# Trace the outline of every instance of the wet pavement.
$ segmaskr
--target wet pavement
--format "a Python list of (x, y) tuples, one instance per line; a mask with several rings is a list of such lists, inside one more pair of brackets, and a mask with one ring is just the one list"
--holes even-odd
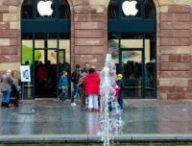
[[(9, 108), (0, 108), (0, 137), (8, 135), (16, 136), (53, 135), (82, 135), (97, 136), (98, 132), (98, 125), (99, 113), (92, 113), (84, 111), (77, 105), (76, 107), (71, 107), (69, 101), (61, 102), (54, 100), (25, 100), (20, 103), (20, 106), (16, 108), (12, 106)], [(131, 99), (125, 101), (125, 106), (124, 110), (122, 114), (122, 118), (124, 122), (124, 126), (122, 132), (120, 136), (137, 134), (144, 137), (146, 134), (159, 135), (181, 135), (185, 134), (190, 135), (192, 132), (192, 101), (172, 101), (150, 100), (135, 100)]]

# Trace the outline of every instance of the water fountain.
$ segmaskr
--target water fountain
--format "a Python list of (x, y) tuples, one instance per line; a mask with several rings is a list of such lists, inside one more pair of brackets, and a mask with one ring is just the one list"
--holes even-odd
[(123, 126), (123, 122), (121, 118), (121, 111), (119, 107), (118, 103), (115, 99), (114, 92), (115, 92), (116, 78), (116, 72), (115, 65), (113, 62), (111, 54), (108, 54), (106, 55), (105, 64), (101, 72), (101, 81), (100, 88), (101, 100), (100, 104), (101, 106), (101, 110), (99, 124), (100, 129), (98, 134), (101, 136), (101, 140), (103, 141), (103, 145), (105, 146), (109, 146), (110, 145), (110, 141), (116, 136), (121, 133), (121, 130)]

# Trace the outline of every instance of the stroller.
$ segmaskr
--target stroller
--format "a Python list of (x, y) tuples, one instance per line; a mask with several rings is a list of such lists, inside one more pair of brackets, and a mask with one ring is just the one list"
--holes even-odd
[(10, 102), (9, 103), (14, 105), (14, 107), (18, 107), (19, 105), (19, 101), (21, 93), (21, 91), (20, 86), (15, 83), (13, 83), (11, 87), (11, 88)]

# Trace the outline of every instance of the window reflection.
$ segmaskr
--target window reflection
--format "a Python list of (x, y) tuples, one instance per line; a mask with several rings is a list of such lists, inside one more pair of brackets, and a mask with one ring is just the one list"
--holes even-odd
[[(116, 64), (116, 68), (117, 68), (116, 72), (118, 73), (122, 73), (124, 77), (123, 79), (124, 83), (124, 96), (127, 97), (141, 97), (145, 94), (146, 97), (155, 97), (156, 95), (156, 39), (155, 35), (152, 33), (145, 34), (141, 40), (141, 35), (134, 33), (130, 34), (126, 33), (121, 33), (123, 34), (115, 35), (109, 35), (109, 46), (111, 49), (113, 59)], [(118, 36), (120, 38), (115, 38), (115, 36), (117, 37)]]

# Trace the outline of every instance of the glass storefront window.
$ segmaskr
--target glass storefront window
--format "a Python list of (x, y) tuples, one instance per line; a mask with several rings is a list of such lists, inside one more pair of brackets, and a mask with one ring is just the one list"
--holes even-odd
[(115, 62), (117, 70), (117, 73), (121, 73), (123, 74), (126, 88), (125, 92), (126, 96), (131, 97), (142, 97), (144, 93), (146, 97), (155, 97), (156, 91), (156, 64), (155, 60), (156, 56), (155, 45), (155, 36), (150, 34), (146, 34), (145, 38), (141, 39), (136, 39), (137, 34), (132, 40), (129, 36), (126, 36), (130, 39), (124, 39), (126, 38), (125, 34), (124, 34), (122, 39), (110, 39), (109, 42), (109, 46), (111, 49), (113, 60)]
[(59, 40), (59, 49), (64, 49), (65, 51), (65, 58), (66, 62), (68, 62), (69, 64), (70, 60), (70, 40), (66, 39), (63, 39)]
[(121, 39), (120, 42), (121, 46), (120, 44), (121, 48), (143, 48), (143, 40), (139, 39)]
[(119, 61), (119, 40), (117, 39), (111, 39), (107, 42), (110, 43), (108, 45), (111, 50), (113, 60), (116, 65)]
[(28, 61), (31, 65), (33, 62), (33, 49), (32, 51), (33, 47), (33, 43), (32, 40), (22, 40), (22, 44), (21, 53), (22, 56), (21, 59), (22, 57), (21, 62), (22, 64), (26, 64)]
[[(67, 0), (45, 0), (47, 1), (39, 0), (23, 0), (22, 6), (21, 17), (22, 44), (21, 57), (21, 61), (23, 65), (27, 59), (30, 63), (32, 79), (31, 86), (34, 86), (31, 90), (32, 96), (31, 94), (30, 98), (36, 97), (34, 98), (56, 98), (59, 92), (58, 89), (58, 82), (60, 74), (67, 66), (67, 70), (70, 74), (70, 8), (68, 4)], [(66, 39), (60, 47), (59, 42)], [(42, 72), (43, 72), (44, 79), (40, 77)], [(67, 58), (68, 63), (66, 66), (66, 58)]]
[(110, 0), (108, 11), (108, 45), (111, 50), (113, 59), (116, 65), (116, 73), (123, 73), (124, 98), (156, 98), (156, 13), (155, 6), (152, 0)]
[(54, 50), (49, 49), (47, 54), (48, 60), (49, 60), (51, 64), (57, 64), (57, 52), (58, 51)]
[(40, 48), (44, 49), (45, 48), (44, 41), (45, 40), (37, 40), (33, 41), (35, 42), (35, 48), (39, 48), (40, 50)]
[(48, 48), (57, 48), (57, 40), (49, 40), (47, 41), (48, 43)]

